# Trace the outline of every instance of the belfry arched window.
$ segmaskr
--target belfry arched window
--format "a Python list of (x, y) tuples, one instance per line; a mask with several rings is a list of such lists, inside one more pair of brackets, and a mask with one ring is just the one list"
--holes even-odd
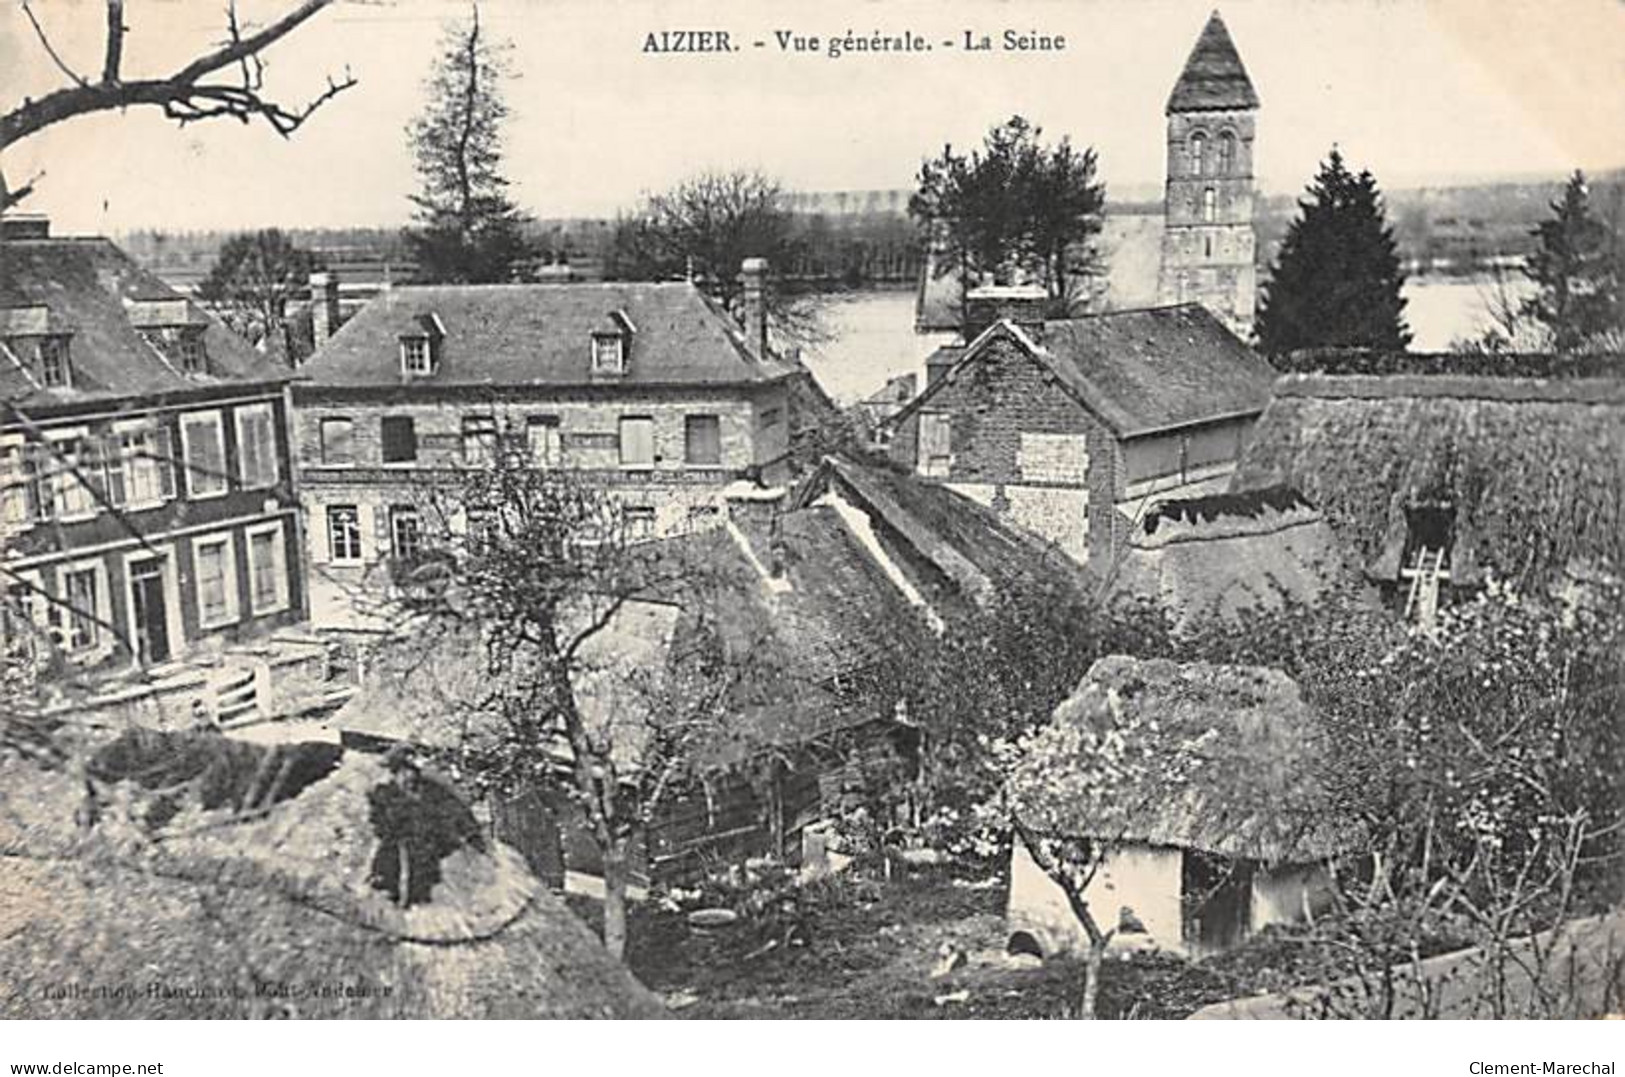
[(1191, 174), (1196, 175), (1201, 175), (1205, 173), (1207, 166), (1206, 156), (1207, 144), (1207, 135), (1202, 132), (1197, 132), (1191, 137), (1189, 146)]
[(1217, 170), (1220, 175), (1230, 175), (1236, 168), (1236, 139), (1233, 133), (1226, 131), (1219, 137)]

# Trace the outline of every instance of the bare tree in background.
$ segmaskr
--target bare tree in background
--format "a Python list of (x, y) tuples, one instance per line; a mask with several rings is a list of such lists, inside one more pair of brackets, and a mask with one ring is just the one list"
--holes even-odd
[[(325, 90), (301, 106), (288, 107), (264, 95), (264, 52), (330, 4), (334, 0), (304, 0), (261, 28), (241, 24), (234, 0), (225, 7), (225, 41), (164, 77), (129, 79), (124, 78), (124, 46), (129, 32), (123, 0), (106, 0), (103, 58), (100, 75), (84, 74), (69, 65), (57, 49), (29, 0), (20, 0), (20, 9), (32, 28), (40, 48), (69, 83), (39, 98), (26, 98), (0, 116), (0, 151), (53, 125), (82, 115), (137, 106), (154, 106), (181, 125), (224, 116), (246, 124), (259, 117), (284, 137), (292, 135), (321, 105), (357, 83), (347, 69), (341, 78), (329, 77)], [(41, 176), (36, 174), (12, 189), (0, 174), (0, 211), (12, 207), (28, 196)], [(89, 7), (73, 6), (76, 18)]]

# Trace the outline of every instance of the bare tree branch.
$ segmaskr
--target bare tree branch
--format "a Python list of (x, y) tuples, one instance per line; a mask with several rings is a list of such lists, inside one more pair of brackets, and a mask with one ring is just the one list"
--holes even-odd
[(126, 29), (123, 23), (123, 0), (107, 0), (107, 28), (105, 54), (102, 76), (103, 83), (114, 83), (119, 81), (122, 56), (123, 37)]
[[(164, 78), (124, 81), (120, 78), (125, 33), (122, 0), (108, 0), (106, 45), (101, 79), (93, 84), (70, 69), (56, 52), (26, 1), (21, 4), (46, 52), (73, 84), (36, 99), (27, 99), (0, 118), (0, 150), (66, 119), (96, 112), (146, 105), (162, 108), (166, 116), (183, 124), (216, 117), (233, 117), (246, 124), (257, 117), (266, 121), (277, 133), (287, 138), (324, 103), (357, 83), (347, 67), (341, 79), (329, 77), (326, 90), (302, 107), (294, 109), (262, 97), (263, 65), (259, 54), (330, 4), (333, 0), (305, 0), (270, 24), (245, 36), (237, 20), (234, 3), (227, 11), (228, 35), (225, 43)], [(32, 184), (16, 191), (0, 190), (0, 210), (15, 204), (30, 191)], [(242, 73), (239, 84), (202, 81), (208, 77), (235, 67)]]
[(73, 81), (80, 86), (89, 86), (87, 80), (71, 69), (56, 51), (35, 15), (27, 0), (22, 0), (21, 7), (42, 46), (58, 68)]

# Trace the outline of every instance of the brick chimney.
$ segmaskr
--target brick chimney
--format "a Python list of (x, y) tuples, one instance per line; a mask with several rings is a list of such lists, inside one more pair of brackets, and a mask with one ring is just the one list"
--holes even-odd
[(1040, 332), (1048, 314), (1050, 302), (1046, 289), (1039, 285), (995, 285), (973, 288), (965, 294), (963, 336), (968, 343), (995, 322), (1007, 319), (1032, 335)]
[(769, 265), (765, 258), (753, 257), (744, 260), (741, 267), (740, 280), (742, 284), (743, 326), (749, 346), (760, 360), (767, 358), (767, 330), (766, 281)]
[(309, 279), (314, 341), (318, 348), (338, 329), (340, 321), (339, 288), (336, 274), (324, 271), (310, 273)]

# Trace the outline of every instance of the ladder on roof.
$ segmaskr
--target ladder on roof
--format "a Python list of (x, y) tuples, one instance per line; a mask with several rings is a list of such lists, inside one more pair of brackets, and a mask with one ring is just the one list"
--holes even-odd
[(1443, 548), (1434, 549), (1424, 547), (1419, 553), (1415, 569), (1411, 573), (1411, 582), (1403, 616), (1408, 620), (1415, 611), (1419, 622), (1425, 626), (1432, 624), (1437, 608), (1439, 578), (1443, 571), (1445, 552)]

